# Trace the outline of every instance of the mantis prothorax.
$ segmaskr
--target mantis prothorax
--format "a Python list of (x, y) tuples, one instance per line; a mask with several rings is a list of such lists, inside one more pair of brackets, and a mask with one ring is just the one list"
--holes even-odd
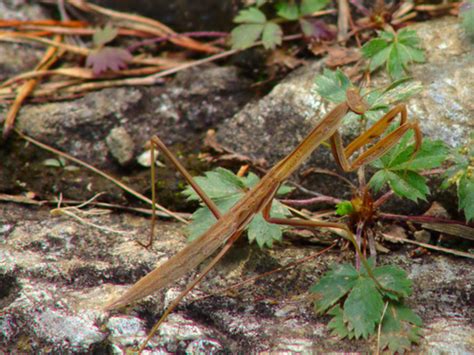
[[(363, 115), (368, 110), (368, 106), (356, 89), (352, 88), (346, 91), (346, 101), (338, 105), (327, 114), (295, 149), (278, 163), (225, 214), (221, 214), (215, 204), (196, 183), (185, 169), (157, 136), (151, 137), (151, 144), (161, 150), (183, 175), (216, 217), (217, 221), (204, 233), (167, 261), (143, 277), (120, 297), (106, 306), (107, 310), (118, 308), (139, 300), (165, 287), (185, 274), (194, 269), (219, 248), (224, 245), (222, 249), (197, 278), (193, 280), (169, 306), (153, 329), (140, 350), (142, 350), (161, 324), (174, 309), (185, 295), (207, 274), (222, 257), (241, 234), (255, 215), (261, 212), (266, 220), (271, 223), (303, 227), (323, 227), (336, 228), (345, 232), (345, 238), (351, 242), (369, 274), (380, 287), (358, 245), (353, 234), (345, 224), (296, 219), (272, 218), (270, 214), (272, 200), (280, 186), (309, 156), (322, 142), (329, 140), (336, 162), (345, 171), (352, 171), (363, 165), (368, 163), (381, 156), (396, 144), (401, 137), (411, 128), (415, 133), (415, 151), (419, 149), (421, 142), (421, 133), (416, 122), (408, 122), (405, 105), (397, 105), (366, 131), (344, 148), (338, 129), (344, 116), (350, 111)], [(380, 136), (398, 115), (400, 115), (400, 124), (396, 129), (375, 143), (350, 163), (349, 158), (363, 146)]]

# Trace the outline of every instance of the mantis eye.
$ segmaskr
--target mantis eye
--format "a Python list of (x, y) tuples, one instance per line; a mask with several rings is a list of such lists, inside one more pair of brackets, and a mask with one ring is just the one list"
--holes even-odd
[(358, 89), (354, 88), (349, 88), (346, 92), (346, 97), (347, 103), (350, 109), (354, 112), (358, 114), (364, 114), (369, 108), (369, 106), (365, 100), (360, 96), (359, 91)]

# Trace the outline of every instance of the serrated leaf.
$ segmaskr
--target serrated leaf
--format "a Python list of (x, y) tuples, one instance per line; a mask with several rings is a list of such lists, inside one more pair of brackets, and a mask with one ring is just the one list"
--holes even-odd
[(272, 247), (274, 241), (282, 241), (282, 232), (281, 228), (277, 225), (266, 222), (261, 214), (257, 214), (250, 223), (248, 227), (248, 238), (251, 243), (255, 241), (260, 248), (267, 247)]
[(429, 193), (429, 189), (425, 181), (425, 178), (417, 173), (412, 171), (392, 172), (389, 171), (387, 174), (388, 183), (391, 189), (398, 195), (409, 199), (415, 202), (419, 199), (426, 200), (426, 195), (430, 194)]
[(310, 288), (310, 292), (315, 293), (318, 298), (315, 304), (315, 309), (317, 313), (322, 313), (332, 306), (351, 290), (352, 287), (356, 284), (359, 274), (352, 265), (345, 264), (335, 266), (328, 272), (315, 284)]
[(94, 33), (93, 36), (93, 40), (92, 38), (95, 48), (99, 48), (103, 46), (107, 43), (115, 39), (118, 34), (118, 29), (114, 28), (110, 23), (103, 28), (97, 28)]
[(102, 48), (89, 52), (91, 53), (87, 56), (86, 63), (86, 67), (92, 67), (94, 75), (98, 75), (109, 70), (116, 71), (127, 68), (127, 64), (132, 61), (133, 57), (127, 50), (121, 48), (113, 47), (102, 47)]
[(388, 47), (389, 45), (386, 40), (379, 38), (374, 38), (363, 45), (361, 49), (362, 53), (364, 57), (369, 58), (373, 57)]
[(447, 159), (448, 149), (444, 142), (438, 140), (434, 141), (426, 139), (428, 140), (424, 140), (419, 151), (413, 154), (414, 148), (413, 146), (408, 147), (399, 158), (399, 161), (395, 161), (391, 168), (393, 170), (409, 170), (418, 171), (440, 167), (442, 163)]
[[(218, 199), (237, 194), (241, 195), (245, 186), (241, 180), (229, 170), (221, 168), (217, 168), (213, 170), (206, 172), (204, 176), (200, 176), (193, 178), (196, 182), (206, 193), (211, 199)], [(200, 200), (200, 198), (191, 186), (187, 186), (183, 192), (187, 197), (188, 200)]]
[(264, 28), (264, 24), (244, 24), (238, 26), (231, 31), (231, 43), (233, 49), (245, 49), (251, 47), (260, 37)]
[(404, 75), (404, 71), (405, 69), (402, 61), (399, 54), (398, 46), (395, 44), (391, 46), (391, 50), (387, 61), (387, 70), (391, 78), (396, 79), (400, 78)]
[(369, 67), (370, 72), (374, 71), (383, 65), (388, 59), (391, 51), (391, 47), (386, 47), (372, 57)]
[[(187, 226), (186, 229), (188, 236), (188, 241), (192, 241), (201, 235), (208, 230), (211, 226), (217, 222), (217, 219), (207, 207), (201, 207), (195, 211), (191, 217), (192, 223)], [(213, 200), (222, 214), (226, 212), (239, 201), (243, 194), (235, 194), (233, 195)]]
[(400, 353), (411, 350), (411, 343), (419, 343), (421, 330), (422, 321), (412, 310), (400, 303), (394, 302), (390, 302), (385, 313), (382, 323), (380, 342), (380, 347), (382, 350), (388, 347), (388, 350), (393, 354), (397, 352)]
[(244, 9), (240, 11), (239, 11), (238, 15), (234, 18), (234, 22), (236, 23), (255, 24), (264, 24), (267, 20), (265, 14), (256, 7), (249, 7), (251, 8)]
[(350, 80), (345, 76), (343, 72), (339, 70), (333, 71), (324, 68), (323, 74), (316, 77), (315, 82), (315, 89), (320, 96), (332, 102), (337, 103), (342, 102), (346, 100), (346, 93), (347, 89), (351, 86)]
[(344, 303), (344, 317), (350, 323), (354, 330), (355, 337), (358, 338), (362, 337), (367, 339), (369, 335), (373, 334), (375, 330), (375, 325), (380, 321), (384, 306), (384, 303), (381, 295), (372, 279), (363, 277), (358, 279), (352, 290)]
[[(221, 213), (225, 213), (243, 197), (248, 189), (254, 186), (259, 180), (255, 174), (251, 173), (246, 177), (238, 177), (229, 170), (221, 168), (217, 168), (212, 171), (206, 172), (204, 176), (194, 177), (196, 182), (215, 203)], [(280, 241), (282, 236), (282, 227), (265, 221), (261, 214), (257, 214), (248, 227), (250, 241), (256, 241), (260, 247), (267, 246), (272, 246), (273, 241)], [(207, 207), (200, 207), (192, 216), (192, 222), (187, 228), (189, 240), (193, 240), (209, 229), (209, 227), (215, 223), (216, 219)], [(273, 201), (270, 213), (271, 217), (284, 218), (290, 215), (290, 211), (278, 201)], [(187, 196), (189, 200), (199, 200), (198, 194), (189, 186), (182, 192)]]
[(293, 20), (297, 20), (300, 16), (299, 9), (296, 3), (291, 3), (284, 1), (276, 4), (277, 15), (281, 17), (291, 21)]
[(380, 67), (385, 63), (388, 72), (392, 79), (398, 79), (404, 76), (407, 69), (407, 65), (412, 62), (425, 62), (424, 52), (419, 47), (420, 41), (415, 31), (404, 28), (395, 34), (390, 32), (385, 31), (379, 32), (379, 37), (371, 40), (362, 47), (362, 52), (366, 58), (370, 59), (369, 70), (373, 71)]
[(328, 328), (332, 330), (332, 334), (336, 335), (342, 338), (348, 337), (350, 339), (354, 338), (355, 335), (353, 330), (349, 330), (345, 321), (344, 322), (344, 317), (342, 308), (338, 304), (332, 308), (332, 309), (328, 311), (328, 314), (334, 316), (328, 324)]
[[(372, 176), (369, 182), (369, 186), (371, 187), (374, 192), (376, 192), (380, 191), (384, 184), (388, 181), (387, 170), (379, 170)], [(374, 164), (373, 164), (376, 168), (380, 168)]]
[(321, 10), (327, 6), (329, 2), (329, 0), (302, 0), (300, 8), (300, 11), (302, 16), (309, 15), (313, 14), (313, 13)]
[[(402, 269), (398, 267), (390, 265), (378, 267), (373, 270), (373, 272), (375, 277), (383, 287), (389, 290), (392, 290), (401, 295), (401, 297), (407, 297), (411, 295), (412, 291), (412, 282), (407, 276), (406, 272)], [(384, 295), (392, 299), (398, 300), (399, 296), (394, 293), (384, 291)]]
[(337, 204), (336, 205), (336, 214), (341, 216), (348, 215), (354, 212), (354, 209), (352, 203), (349, 201), (343, 201)]
[(469, 221), (474, 218), (474, 178), (471, 174), (470, 178), (466, 172), (459, 181), (458, 189), (458, 193), (459, 207), (464, 210), (466, 220)]
[(273, 22), (267, 22), (264, 26), (262, 34), (262, 42), (265, 49), (274, 49), (276, 46), (281, 45), (282, 41), (283, 33), (281, 27), (277, 24)]

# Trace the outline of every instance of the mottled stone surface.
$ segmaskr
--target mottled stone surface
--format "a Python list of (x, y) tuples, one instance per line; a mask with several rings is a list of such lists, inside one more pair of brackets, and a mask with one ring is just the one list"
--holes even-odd
[[(148, 219), (122, 213), (86, 218), (89, 223), (127, 232), (123, 234), (102, 231), (65, 217), (49, 216), (46, 208), (29, 208), (3, 202), (0, 206), (0, 350), (8, 353), (52, 351), (59, 352), (110, 352), (116, 354), (141, 343), (163, 310), (195, 275), (195, 270), (168, 288), (126, 309), (106, 313), (101, 308), (158, 264), (165, 261), (185, 245), (180, 224), (159, 221), (155, 244), (149, 251), (141, 247), (135, 241), (145, 237), (149, 228)], [(235, 246), (210, 274), (181, 304), (162, 326), (146, 350), (155, 352), (216, 351), (247, 353), (253, 351), (292, 352), (374, 351), (375, 341), (341, 341), (326, 329), (328, 317), (315, 316), (307, 289), (334, 263), (352, 261), (351, 253), (336, 250), (287, 270), (263, 278), (244, 287), (216, 293), (238, 282), (316, 253), (321, 247), (308, 241), (304, 247), (286, 241), (270, 250), (261, 251), (243, 241)], [(407, 271), (414, 284), (414, 294), (407, 300), (425, 323), (421, 345), (413, 348), (414, 352), (441, 352), (468, 353), (474, 351), (473, 336), (473, 286), (472, 261), (433, 253), (415, 259), (410, 257), (413, 246), (402, 247), (386, 244), (395, 251), (380, 257), (380, 264), (397, 264)]]

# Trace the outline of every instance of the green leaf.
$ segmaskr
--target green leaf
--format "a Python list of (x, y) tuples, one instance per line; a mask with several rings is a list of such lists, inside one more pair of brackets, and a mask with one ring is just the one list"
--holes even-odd
[(376, 324), (380, 321), (384, 306), (384, 303), (381, 295), (372, 279), (363, 277), (358, 279), (352, 290), (344, 303), (344, 318), (347, 319), (354, 331), (355, 337), (358, 338), (362, 337), (367, 339), (369, 335), (373, 334), (375, 329)]
[(257, 24), (261, 24), (263, 25), (267, 20), (265, 14), (256, 7), (249, 7), (251, 8), (244, 9), (240, 11), (239, 11), (238, 15), (234, 18), (234, 22), (237, 23)]
[(323, 74), (316, 77), (315, 82), (315, 89), (320, 96), (334, 103), (338, 103), (342, 102), (346, 100), (346, 93), (347, 89), (351, 86), (351, 83), (347, 76), (340, 70), (332, 71), (324, 68)]
[(282, 41), (283, 33), (281, 27), (277, 24), (273, 22), (267, 22), (264, 26), (262, 35), (262, 39), (263, 45), (265, 49), (274, 49), (276, 46), (281, 45)]
[(328, 324), (328, 328), (332, 330), (332, 334), (336, 335), (342, 338), (349, 337), (347, 338), (351, 339), (355, 337), (354, 330), (349, 330), (344, 320), (344, 316), (342, 308), (338, 304), (328, 311), (328, 314), (334, 316)]
[(110, 24), (108, 24), (103, 28), (97, 28), (94, 33), (92, 39), (95, 47), (98, 48), (103, 46), (107, 43), (113, 41), (111, 40), (115, 39), (119, 31)]
[[(407, 297), (411, 295), (412, 291), (412, 281), (407, 278), (406, 272), (402, 269), (398, 267), (390, 265), (378, 267), (373, 270), (374, 275), (381, 285), (386, 289), (394, 291), (399, 294), (403, 297)], [(384, 291), (384, 295), (392, 299), (398, 300), (399, 296), (394, 293)]]
[(404, 28), (396, 34), (385, 31), (380, 32), (378, 38), (373, 39), (365, 44), (362, 48), (363, 55), (370, 60), (369, 69), (372, 72), (386, 63), (387, 70), (392, 79), (398, 79), (404, 77), (408, 64), (412, 62), (425, 62), (425, 57), (423, 52), (419, 47), (420, 41), (415, 31)]
[(283, 1), (276, 4), (277, 15), (281, 17), (291, 21), (296, 20), (298, 19), (300, 15), (298, 7), (296, 3), (292, 3), (285, 1)]
[(391, 51), (390, 51), (387, 63), (387, 70), (392, 79), (397, 79), (401, 78), (404, 74), (405, 69), (399, 53), (398, 46), (395, 44), (391, 46)]
[[(380, 191), (384, 184), (388, 182), (387, 170), (379, 170), (372, 176), (369, 182), (369, 186), (371, 187), (374, 192), (376, 192)], [(375, 168), (380, 168), (380, 167), (373, 164)]]
[(421, 327), (422, 323), (421, 319), (409, 308), (400, 303), (394, 302), (390, 302), (385, 313), (382, 323), (380, 342), (380, 347), (383, 351), (386, 347), (392, 354), (397, 352), (400, 353), (411, 350), (411, 343), (418, 343), (420, 339)]
[(286, 185), (282, 185), (277, 191), (276, 195), (278, 196), (282, 196), (287, 194), (293, 191), (294, 189), (293, 187)]
[(392, 170), (409, 170), (418, 171), (440, 167), (443, 162), (447, 159), (448, 149), (445, 143), (439, 140), (435, 141), (427, 139), (422, 142), (420, 150), (413, 154), (414, 146), (411, 146), (403, 152), (391, 167)]
[(373, 57), (385, 49), (389, 46), (389, 43), (385, 40), (381, 38), (374, 38), (363, 45), (361, 49), (362, 53), (366, 58), (370, 58)]
[[(229, 170), (221, 168), (218, 168), (212, 171), (206, 172), (204, 176), (194, 178), (197, 183), (204, 191), (215, 203), (221, 213), (225, 213), (241, 199), (249, 189), (255, 185), (259, 180), (255, 174), (251, 173), (246, 177), (238, 177)], [(282, 227), (265, 221), (261, 214), (257, 214), (248, 227), (250, 242), (255, 241), (260, 247), (267, 246), (271, 247), (274, 241), (280, 241), (282, 237)], [(217, 220), (207, 207), (201, 206), (192, 216), (192, 223), (186, 228), (189, 235), (189, 240), (194, 240), (210, 228)], [(278, 201), (273, 201), (270, 215), (279, 218), (284, 218), (290, 215), (290, 211)], [(199, 200), (200, 198), (189, 185), (183, 192), (187, 196), (189, 200)], [(286, 186), (282, 187), (287, 190)]]
[(248, 227), (248, 238), (250, 242), (256, 242), (261, 249), (266, 246), (271, 248), (274, 241), (282, 241), (282, 232), (281, 228), (277, 225), (266, 222), (261, 214), (257, 214), (250, 223)]
[[(209, 229), (210, 226), (217, 222), (217, 219), (207, 207), (201, 207), (195, 211), (191, 217), (192, 223), (187, 226), (186, 229), (188, 236), (188, 241), (191, 241), (197, 238)], [(239, 201), (243, 194), (235, 194), (223, 198), (213, 199), (221, 213), (225, 213), (226, 212)]]
[(354, 209), (352, 203), (349, 201), (343, 201), (337, 204), (336, 205), (336, 214), (341, 215), (339, 216), (349, 215), (354, 212)]
[[(211, 199), (217, 199), (230, 196), (230, 195), (241, 194), (245, 186), (244, 182), (230, 171), (222, 168), (217, 168), (212, 171), (206, 172), (204, 177), (195, 177), (194, 179), (198, 185), (202, 188)], [(200, 198), (190, 185), (182, 193), (186, 195), (188, 200), (200, 200)]]
[(391, 189), (398, 195), (409, 199), (416, 202), (420, 199), (426, 201), (426, 197), (429, 193), (429, 189), (425, 181), (424, 177), (413, 171), (391, 172), (390, 171), (387, 173), (388, 183)]
[(472, 37), (473, 39), (474, 37), (474, 1), (470, 0), (465, 4), (461, 7), (460, 16), (461, 16), (463, 21), (462, 22), (463, 27), (467, 35)]
[(384, 64), (388, 59), (391, 51), (391, 47), (386, 47), (372, 57), (372, 59), (370, 62), (369, 68), (370, 72), (374, 71)]
[(336, 265), (328, 272), (315, 284), (310, 288), (310, 292), (315, 293), (317, 297), (317, 301), (315, 303), (315, 309), (317, 313), (322, 313), (332, 306), (351, 290), (359, 278), (359, 274), (352, 265), (348, 264)]
[(416, 172), (439, 167), (446, 160), (448, 151), (446, 145), (440, 141), (434, 141), (427, 139), (423, 140), (422, 144), (418, 152), (414, 153), (414, 144), (409, 144), (414, 135), (411, 131), (402, 137), (399, 143), (382, 157), (371, 164), (371, 165), (380, 170), (374, 174), (369, 183), (372, 189), (376, 192), (380, 190), (385, 183), (388, 183), (394, 192), (399, 196), (408, 198), (416, 202), (419, 199), (425, 199), (429, 191), (424, 178)]
[(468, 174), (468, 171), (459, 179), (458, 192), (459, 207), (464, 210), (466, 220), (469, 221), (474, 218), (474, 178), (471, 171), (470, 177)]
[(327, 6), (329, 2), (329, 0), (302, 0), (300, 8), (300, 11), (302, 16), (309, 15), (313, 14), (313, 13), (321, 10)]
[(233, 49), (245, 49), (250, 47), (256, 43), (261, 35), (264, 28), (264, 24), (244, 24), (238, 26), (231, 31), (231, 44)]

